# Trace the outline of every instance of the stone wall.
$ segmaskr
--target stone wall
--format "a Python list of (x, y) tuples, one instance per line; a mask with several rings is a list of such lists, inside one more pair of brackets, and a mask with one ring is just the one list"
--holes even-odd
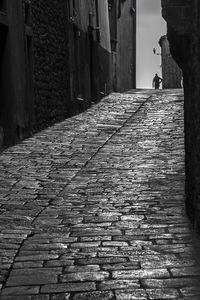
[(159, 42), (161, 49), (162, 69), (162, 75), (163, 83), (162, 81), (163, 89), (172, 89), (181, 88), (182, 86), (182, 72), (181, 70), (176, 63), (171, 55), (169, 46), (169, 42), (166, 35), (160, 38)]
[[(75, 114), (79, 113), (88, 108), (92, 103), (97, 101), (112, 91), (112, 62), (109, 11), (107, 0), (24, 0), (9, 1), (5, 0), (0, 0), (0, 136), (0, 148), (13, 144), (35, 132)], [(133, 28), (135, 18), (131, 14), (132, 3), (136, 0), (118, 0), (120, 10), (114, 22), (120, 19), (118, 49), (117, 56), (120, 90), (132, 88), (133, 76), (136, 69), (132, 68), (135, 59), (133, 50), (135, 46), (135, 28)], [(128, 55), (125, 55), (126, 46), (131, 44)], [(122, 35), (128, 29), (129, 34)], [(126, 65), (122, 63), (127, 58)]]
[(68, 26), (67, 21), (67, 8), (65, 0), (56, 0), (52, 1), (46, 0), (40, 1), (36, 0), (32, 0), (32, 14), (33, 36), (33, 49), (34, 71), (34, 97), (35, 119), (35, 130), (41, 129), (57, 121), (61, 120), (70, 115), (69, 110), (69, 99), (68, 95), (69, 93), (68, 78), (68, 56), (67, 33)]
[(1, 0), (0, 13), (0, 149), (28, 136), (34, 131), (37, 131), (82, 111), (91, 105), (92, 101), (98, 101), (103, 96), (111, 91), (111, 62), (110, 39), (108, 11), (108, 4), (106, 0), (102, 1), (89, 0), (85, 1), (79, 0), (56, 0), (52, 1), (22, 0), (11, 1)]
[(199, 16), (200, 12), (200, 2), (197, 0), (162, 0), (163, 16), (166, 20), (168, 25), (168, 38), (170, 42), (171, 52), (176, 61), (182, 69), (183, 73), (185, 98), (185, 139), (186, 161), (186, 207), (188, 215), (196, 226), (200, 227), (200, 20)]

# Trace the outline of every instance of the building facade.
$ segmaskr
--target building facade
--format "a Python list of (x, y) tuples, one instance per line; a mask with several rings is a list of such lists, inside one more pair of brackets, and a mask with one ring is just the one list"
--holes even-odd
[(112, 64), (112, 82), (114, 91), (121, 92), (129, 90), (136, 87), (136, 0), (109, 0), (110, 31), (111, 37)]
[(186, 0), (174, 1), (162, 0), (163, 16), (167, 22), (168, 30), (168, 39), (170, 43), (171, 53), (183, 72), (185, 103), (184, 107), (185, 123), (185, 141), (186, 163), (186, 207), (187, 213), (190, 218), (197, 227), (200, 228), (200, 20), (199, 16), (200, 12), (200, 2), (197, 0)]
[(32, 30), (29, 17), (30, 9), (30, 1), (10, 1), (2, 0), (0, 7), (0, 87), (0, 142), (1, 146), (14, 143), (19, 139), (26, 136), (27, 129), (32, 127), (33, 119), (32, 111), (33, 109), (32, 64), (32, 54), (31, 50), (32, 46)]
[[(0, 93), (0, 147), (10, 145), (23, 138), (54, 123), (87, 109), (92, 102), (96, 102), (113, 90), (127, 90), (135, 87), (135, 0), (121, 0), (113, 1), (112, 7), (116, 12), (114, 19), (110, 10), (111, 6), (108, 0), (45, 0), (41, 1), (33, 0), (0, 0)], [(116, 47), (113, 48), (113, 27), (116, 31), (115, 42)]]
[(159, 43), (159, 44), (161, 48), (162, 70), (162, 75), (163, 83), (162, 81), (163, 89), (171, 89), (182, 88), (182, 71), (174, 60), (171, 54), (170, 49), (169, 42), (166, 35), (165, 35), (160, 38)]
[(44, 1), (31, 0), (31, 22), (33, 30), (32, 59), (33, 57), (33, 77), (34, 99), (34, 107), (33, 111), (34, 117), (33, 130), (39, 130), (45, 128), (46, 126), (63, 119), (69, 112), (70, 105), (68, 96), (69, 94), (69, 84), (68, 59), (69, 55), (68, 50), (68, 41), (67, 39), (68, 33), (67, 4), (66, 0), (54, 1), (42, 0)]

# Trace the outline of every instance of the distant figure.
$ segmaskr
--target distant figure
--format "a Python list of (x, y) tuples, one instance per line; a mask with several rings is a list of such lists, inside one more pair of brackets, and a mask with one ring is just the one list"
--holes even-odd
[(184, 87), (183, 75), (181, 78), (181, 88), (185, 88)]
[(156, 73), (154, 78), (153, 79), (153, 86), (155, 89), (159, 89), (160, 85), (160, 84), (163, 80), (163, 79), (159, 77), (157, 73)]

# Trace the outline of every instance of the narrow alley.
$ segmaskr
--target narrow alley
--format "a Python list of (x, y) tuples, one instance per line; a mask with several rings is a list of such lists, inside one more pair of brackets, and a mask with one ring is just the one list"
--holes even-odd
[(182, 90), (157, 91), (135, 90), (129, 92), (112, 94), (81, 114), (65, 120), (2, 152), (0, 156), (0, 259), (1, 300), (53, 300), (57, 299), (84, 300), (96, 299), (101, 300), (121, 300), (132, 299), (139, 300), (172, 299), (200, 300), (200, 273), (197, 254), (198, 245), (189, 221), (185, 214), (184, 177), (184, 145), (183, 94)]

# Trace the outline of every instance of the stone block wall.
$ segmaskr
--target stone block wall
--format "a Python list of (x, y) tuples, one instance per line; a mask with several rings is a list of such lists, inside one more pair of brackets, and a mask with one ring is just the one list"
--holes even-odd
[(38, 130), (65, 118), (70, 115), (69, 87), (68, 82), (69, 78), (68, 69), (68, 46), (67, 33), (68, 27), (67, 20), (67, 5), (65, 0), (56, 0), (52, 1), (46, 0), (40, 1), (36, 0), (32, 0), (31, 6), (32, 8), (33, 45), (33, 60), (34, 70), (33, 74), (34, 80), (34, 103), (35, 117), (34, 128)]
[[(11, 145), (35, 132), (80, 112), (88, 108), (92, 102), (96, 102), (112, 91), (112, 61), (109, 14), (107, 0), (28, 0), (1, 0), (0, 13), (0, 148)], [(118, 69), (120, 80), (126, 76), (120, 87), (124, 90), (133, 87), (130, 83), (133, 79), (132, 65), (134, 58), (132, 51), (135, 45), (134, 35), (132, 36), (134, 22), (130, 10), (135, 0), (118, 0), (121, 16), (120, 23), (121, 33), (118, 43), (124, 45), (118, 45), (120, 50), (117, 54), (120, 64)], [(124, 50), (127, 44), (131, 45), (126, 65), (121, 73), (124, 57)], [(123, 36), (123, 32), (129, 25), (129, 33), (127, 42)], [(127, 6), (128, 17), (126, 21), (127, 14), (123, 14), (123, 7)], [(125, 69), (129, 65), (129, 72)]]
[[(110, 42), (108, 16), (108, 6), (106, 0), (97, 1), (91, 0), (87, 1), (77, 0), (73, 1), (69, 0), (40, 1), (32, 0), (33, 47), (34, 69), (34, 89), (35, 129), (39, 130), (54, 123), (74, 114), (81, 112), (90, 106), (92, 101), (97, 101), (103, 96), (111, 91), (111, 65)], [(97, 38), (97, 30), (98, 26), (100, 39)]]

